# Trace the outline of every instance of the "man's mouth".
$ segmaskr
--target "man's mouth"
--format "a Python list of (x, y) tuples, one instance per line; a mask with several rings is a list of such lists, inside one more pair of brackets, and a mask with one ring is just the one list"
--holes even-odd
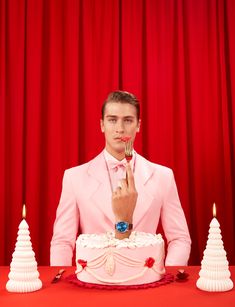
[(129, 136), (123, 136), (122, 138), (121, 136), (121, 141), (123, 142), (127, 142), (132, 138)]
[(125, 143), (129, 141), (131, 138), (130, 136), (119, 136), (121, 137), (117, 136), (119, 137), (114, 137), (114, 140), (120, 141)]

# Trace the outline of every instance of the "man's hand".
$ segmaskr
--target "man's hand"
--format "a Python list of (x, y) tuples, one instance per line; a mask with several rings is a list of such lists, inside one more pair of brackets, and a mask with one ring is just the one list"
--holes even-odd
[[(138, 195), (135, 186), (134, 177), (129, 163), (127, 163), (126, 167), (127, 177), (126, 179), (122, 179), (120, 182), (120, 187), (119, 187), (113, 192), (112, 197), (112, 206), (115, 217), (116, 222), (123, 221), (130, 223), (132, 223), (134, 210), (136, 205)], [(125, 233), (118, 233), (116, 230), (116, 234), (115, 237), (119, 239), (123, 239), (124, 238), (129, 237), (130, 233), (130, 231), (129, 231)]]

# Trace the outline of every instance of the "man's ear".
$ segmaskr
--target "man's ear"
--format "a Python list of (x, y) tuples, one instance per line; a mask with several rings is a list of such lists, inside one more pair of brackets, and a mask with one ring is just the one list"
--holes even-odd
[(100, 122), (101, 132), (104, 132), (104, 126), (103, 119), (100, 119)]
[(141, 131), (140, 130), (141, 123), (141, 119), (139, 119), (137, 127), (137, 132)]

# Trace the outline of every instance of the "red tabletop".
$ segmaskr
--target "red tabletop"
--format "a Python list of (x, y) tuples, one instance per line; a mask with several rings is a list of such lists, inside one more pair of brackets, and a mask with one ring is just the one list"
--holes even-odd
[[(185, 271), (190, 274), (188, 280), (184, 282), (175, 282), (155, 288), (132, 290), (101, 290), (80, 288), (63, 280), (55, 284), (51, 284), (51, 281), (58, 271), (58, 267), (39, 267), (40, 277), (43, 283), (42, 289), (35, 292), (21, 294), (6, 292), (5, 286), (8, 279), (9, 267), (0, 267), (0, 307), (11, 306), (24, 307), (31, 306), (29, 307), (64, 306), (76, 306), (80, 307), (87, 306), (92, 307), (100, 306), (104, 307), (108, 306), (113, 307), (126, 307), (141, 306), (145, 307), (176, 306), (198, 307), (207, 306), (219, 307), (234, 306), (235, 300), (235, 290), (224, 292), (213, 293), (202, 291), (196, 288), (196, 281), (200, 267), (184, 267)], [(67, 267), (64, 274), (64, 278), (74, 273), (75, 267)], [(177, 271), (180, 267), (168, 267), (167, 272), (176, 275)], [(235, 282), (235, 265), (230, 268), (233, 282)]]

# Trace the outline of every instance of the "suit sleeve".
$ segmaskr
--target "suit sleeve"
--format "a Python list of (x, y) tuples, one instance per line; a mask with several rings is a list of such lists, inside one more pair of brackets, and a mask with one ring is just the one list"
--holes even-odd
[(166, 193), (162, 209), (161, 216), (162, 224), (167, 241), (168, 245), (166, 258), (165, 263), (166, 266), (183, 266), (187, 265), (190, 253), (191, 247), (191, 241), (186, 220), (183, 210), (181, 206), (176, 185), (173, 173), (170, 169), (170, 179), (169, 186)]
[(50, 258), (50, 262), (51, 266), (71, 266), (72, 262), (73, 252), (76, 240), (78, 228), (79, 220), (79, 214), (74, 191), (72, 185), (68, 170), (64, 172), (63, 183), (61, 196), (59, 204), (57, 209), (55, 222), (54, 223), (53, 236), (51, 241)]

